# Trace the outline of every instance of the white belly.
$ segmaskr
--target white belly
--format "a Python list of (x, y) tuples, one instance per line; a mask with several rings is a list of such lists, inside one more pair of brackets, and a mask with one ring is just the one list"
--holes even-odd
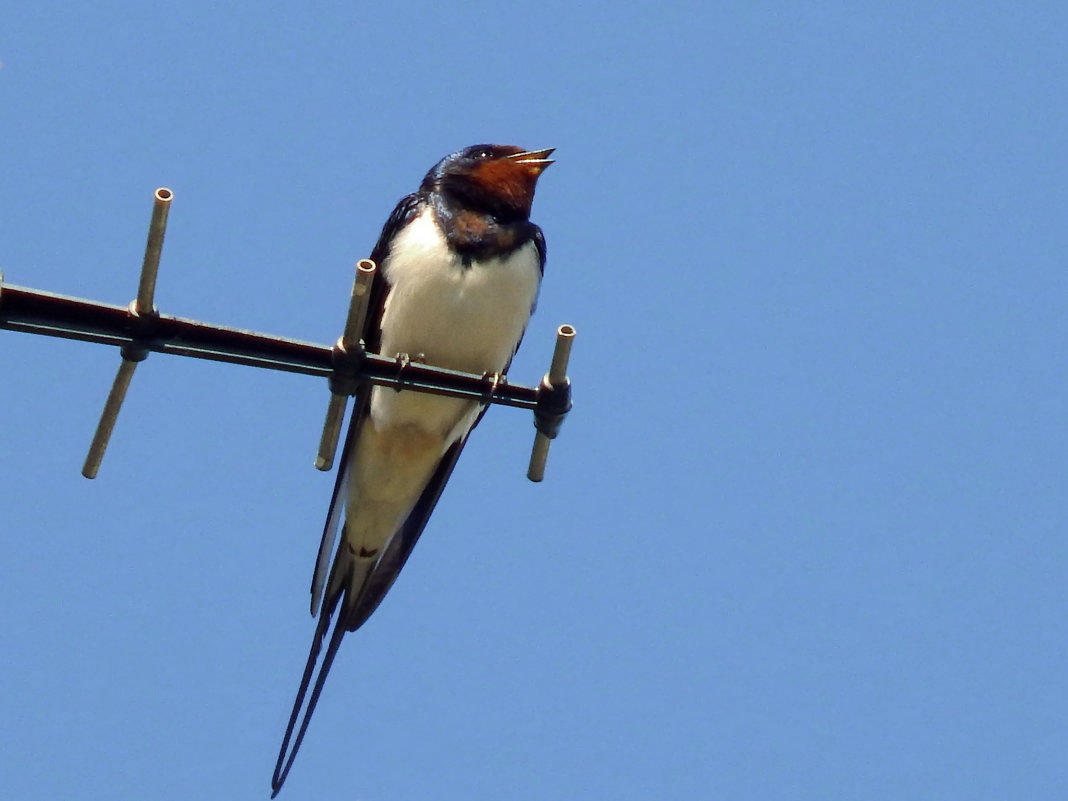
[[(448, 249), (428, 208), (396, 240), (382, 268), (392, 287), (385, 306), (382, 321), (381, 354), (387, 356), (424, 354), (427, 364), (479, 374), (502, 371), (511, 358), (528, 321), (540, 283), (539, 255), (531, 242), (505, 258), (495, 258), (464, 267), (460, 259)], [(477, 403), (378, 387), (372, 393), (371, 416), (377, 430), (409, 425), (445, 437), (444, 448), (466, 433), (478, 413)]]

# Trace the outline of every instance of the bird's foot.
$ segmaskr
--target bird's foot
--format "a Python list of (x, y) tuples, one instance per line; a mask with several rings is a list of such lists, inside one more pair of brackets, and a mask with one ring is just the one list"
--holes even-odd
[(399, 392), (404, 381), (404, 371), (411, 363), (422, 364), (426, 363), (426, 354), (421, 352), (416, 354), (400, 353), (396, 353), (395, 358), (397, 369), (396, 382), (394, 387), (395, 391)]
[(507, 378), (505, 374), (500, 372), (485, 372), (482, 377), (486, 387), (483, 396), (484, 402), (489, 403), (500, 387), (507, 384)]

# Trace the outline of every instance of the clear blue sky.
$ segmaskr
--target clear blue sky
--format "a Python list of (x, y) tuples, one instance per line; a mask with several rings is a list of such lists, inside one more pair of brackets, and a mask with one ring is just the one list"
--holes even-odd
[[(42, 0), (9, 10), (0, 31), (0, 266), (11, 283), (122, 304), (134, 296), (154, 187), (175, 190), (156, 302), (164, 312), (330, 344), (341, 332), (353, 262), (367, 255), (391, 207), (444, 153), (484, 140), (559, 149), (534, 202), (550, 251), (540, 306), (511, 376), (532, 383), (545, 371), (557, 323), (578, 327), (572, 370), (577, 402), (540, 486), (523, 478), (532, 430), (528, 414), (496, 408), (476, 433), (412, 561), (372, 622), (346, 642), (283, 798), (410, 799), (1060, 799), (1068, 796), (1068, 360), (1065, 355), (1068, 284), (1068, 10), (1056, 3), (294, 3), (73, 4)], [(79, 467), (119, 358), (114, 349), (0, 331), (0, 784), (6, 799), (263, 799), (312, 630), (306, 587), (333, 478), (311, 468), (328, 392), (322, 380), (157, 355), (140, 366), (98, 481), (81, 479)]]

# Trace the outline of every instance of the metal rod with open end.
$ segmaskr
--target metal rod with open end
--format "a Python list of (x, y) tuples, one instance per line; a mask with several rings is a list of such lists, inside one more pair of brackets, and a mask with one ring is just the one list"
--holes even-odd
[[(336, 362), (340, 365), (346, 358), (349, 362), (362, 358), (364, 345), (361, 337), (366, 319), (371, 288), (377, 268), (375, 262), (369, 259), (362, 259), (357, 263), (347, 318), (343, 335), (335, 345)], [(333, 464), (348, 397), (355, 388), (354, 377), (346, 376), (344, 380), (337, 376), (331, 376), (331, 395), (314, 467), (322, 471), (330, 470)]]
[[(81, 473), (88, 479), (96, 478), (101, 463), (138, 362), (142, 361), (148, 356), (148, 349), (128, 343), (121, 350), (122, 361), (105, 404)], [(129, 314), (134, 318), (143, 318), (155, 316), (154, 293), (170, 204), (173, 199), (173, 194), (170, 189), (162, 187), (155, 190), (153, 209), (136, 299), (129, 305)]]
[(565, 324), (558, 327), (556, 343), (550, 369), (539, 386), (537, 405), (534, 412), (537, 431), (532, 449), (527, 475), (529, 481), (538, 482), (543, 480), (551, 442), (557, 435), (565, 417), (571, 408), (571, 389), (567, 371), (571, 348), (576, 332), (573, 326)]

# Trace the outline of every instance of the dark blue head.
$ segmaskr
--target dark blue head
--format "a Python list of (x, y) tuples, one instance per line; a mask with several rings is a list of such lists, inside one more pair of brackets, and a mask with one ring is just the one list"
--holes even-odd
[(439, 193), (449, 200), (469, 209), (490, 214), (502, 220), (528, 219), (538, 176), (554, 161), (548, 158), (554, 149), (528, 151), (515, 146), (483, 144), (471, 146), (445, 157), (425, 176), (421, 190)]

